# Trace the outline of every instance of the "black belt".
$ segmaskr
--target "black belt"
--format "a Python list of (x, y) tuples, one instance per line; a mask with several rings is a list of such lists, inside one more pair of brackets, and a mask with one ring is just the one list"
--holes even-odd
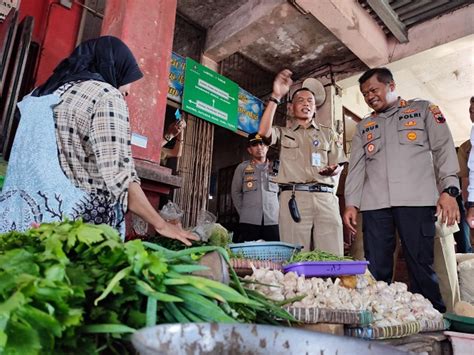
[(320, 184), (307, 185), (303, 184), (297, 184), (293, 185), (285, 185), (281, 186), (281, 191), (293, 191), (293, 189), (296, 191), (317, 192), (324, 192), (331, 193), (334, 191), (334, 187), (329, 186)]

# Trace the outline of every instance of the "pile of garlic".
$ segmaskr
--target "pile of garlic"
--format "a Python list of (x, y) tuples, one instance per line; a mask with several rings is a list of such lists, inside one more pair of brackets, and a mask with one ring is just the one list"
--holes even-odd
[(274, 301), (281, 301), (298, 296), (307, 295), (300, 301), (294, 302), (291, 306), (307, 308), (312, 307), (342, 310), (367, 310), (372, 312), (374, 317), (374, 326), (383, 326), (398, 325), (413, 321), (429, 320), (441, 321), (443, 317), (438, 311), (434, 309), (431, 303), (420, 294), (413, 294), (407, 290), (407, 284), (396, 282), (389, 285), (381, 280), (371, 285), (363, 276), (359, 276), (356, 289), (352, 289), (341, 286), (339, 277), (333, 282), (331, 278), (324, 279), (315, 277), (307, 278), (292, 272), (284, 274), (279, 270), (255, 269), (251, 276), (245, 276), (246, 280), (257, 283), (249, 283), (248, 287), (258, 291)]
[(254, 283), (248, 284), (248, 287), (256, 290), (273, 300), (277, 301), (281, 301), (299, 296), (307, 295), (301, 301), (295, 302), (291, 306), (298, 307), (313, 307), (334, 309), (355, 310), (364, 310), (363, 297), (354, 289), (350, 289), (339, 286), (339, 278), (334, 282), (329, 278), (325, 279), (313, 277), (314, 278), (306, 278), (295, 273), (291, 272), (284, 274), (281, 271), (275, 270), (264, 269), (255, 269), (251, 276), (246, 276), (245, 280), (254, 281), (266, 285), (261, 285)]

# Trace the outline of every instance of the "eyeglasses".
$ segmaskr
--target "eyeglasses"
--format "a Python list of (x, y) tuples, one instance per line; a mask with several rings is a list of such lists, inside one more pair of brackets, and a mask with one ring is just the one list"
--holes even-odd
[(266, 145), (262, 142), (264, 141), (254, 141), (250, 143), (250, 146), (254, 147), (260, 145)]

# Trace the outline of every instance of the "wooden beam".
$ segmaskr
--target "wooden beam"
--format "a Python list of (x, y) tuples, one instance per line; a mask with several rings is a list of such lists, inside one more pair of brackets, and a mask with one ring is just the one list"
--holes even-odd
[(284, 0), (250, 0), (226, 17), (214, 25), (208, 32), (204, 51), (204, 55), (216, 62), (218, 62), (228, 57), (242, 48), (256, 41), (259, 37), (276, 30), (288, 14), (288, 9), (292, 7)]
[(294, 0), (300, 8), (310, 13), (329, 30), (348, 48), (363, 62), (369, 67), (376, 67), (388, 63), (388, 57), (389, 57), (387, 37), (381, 28), (365, 9), (355, 0)]

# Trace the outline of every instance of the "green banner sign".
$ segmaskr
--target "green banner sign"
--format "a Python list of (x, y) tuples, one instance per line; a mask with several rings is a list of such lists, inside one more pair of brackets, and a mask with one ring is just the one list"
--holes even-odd
[(238, 103), (238, 98), (239, 88), (237, 84), (225, 77), (217, 73), (189, 58), (186, 58), (186, 66), (185, 73), (184, 90), (182, 102), (182, 109), (196, 116), (215, 124), (234, 131), (237, 131)]

